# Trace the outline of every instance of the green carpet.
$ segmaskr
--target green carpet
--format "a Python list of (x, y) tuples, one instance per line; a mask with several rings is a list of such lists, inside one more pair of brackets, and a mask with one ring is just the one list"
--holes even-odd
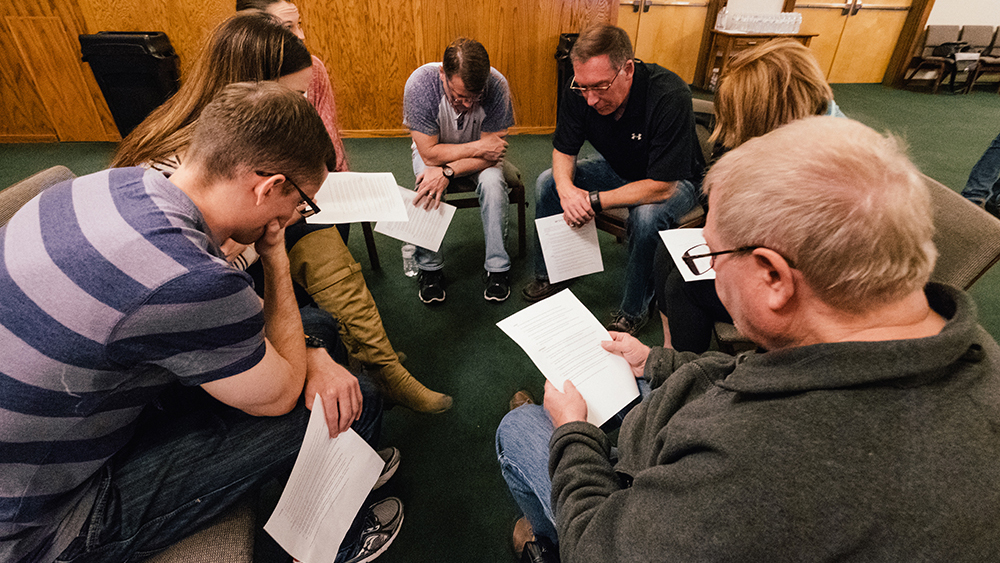
[[(519, 297), (520, 288), (531, 278), (530, 258), (513, 256), (512, 298), (503, 304), (486, 303), (482, 297), (483, 241), (477, 210), (458, 210), (445, 242), (448, 299), (442, 306), (428, 307), (418, 301), (415, 281), (402, 275), (400, 242), (375, 234), (383, 271), (371, 271), (360, 229), (355, 228), (348, 246), (361, 264), (393, 345), (408, 354), (407, 367), (429, 387), (455, 396), (455, 407), (441, 416), (418, 415), (398, 407), (386, 413), (382, 442), (400, 447), (403, 457), (399, 472), (383, 490), (404, 500), (406, 515), (400, 536), (379, 562), (511, 562), (509, 535), (518, 512), (500, 477), (494, 449), (494, 430), (506, 411), (509, 397), (522, 387), (540, 396), (543, 378), (524, 353), (494, 325), (526, 305)], [(959, 191), (964, 185), (968, 172), (999, 130), (1000, 96), (982, 90), (966, 96), (890, 90), (877, 85), (834, 85), (836, 100), (848, 116), (906, 139), (915, 162), (926, 174)], [(64, 143), (48, 145), (0, 145), (0, 186), (6, 185), (53, 164), (66, 164), (78, 174), (99, 170), (106, 163), (113, 145)], [(572, 290), (603, 322), (619, 301), (625, 249), (603, 232), (601, 236), (605, 271), (577, 280)], [(400, 185), (411, 186), (414, 180), (410, 165), (409, 139), (346, 139), (345, 143), (354, 171), (391, 171)], [(534, 178), (551, 164), (550, 136), (512, 136), (509, 158), (521, 169), (531, 202), (534, 198)], [(972, 288), (983, 325), (995, 336), (1000, 336), (1000, 268), (995, 268)], [(645, 327), (639, 337), (648, 344), (662, 343), (661, 325), (654, 321)], [(516, 250), (513, 207), (508, 248)], [(533, 203), (529, 208), (529, 221), (533, 220)]]

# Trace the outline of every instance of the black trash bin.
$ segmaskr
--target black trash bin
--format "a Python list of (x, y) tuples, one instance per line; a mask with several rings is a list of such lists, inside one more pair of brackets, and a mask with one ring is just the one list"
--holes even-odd
[(555, 55), (557, 62), (557, 109), (561, 102), (563, 93), (573, 75), (573, 70), (570, 58), (570, 52), (578, 37), (579, 33), (561, 33), (559, 39), (559, 43)]
[(79, 36), (84, 61), (89, 63), (112, 114), (120, 134), (124, 137), (136, 127), (151, 111), (170, 97), (179, 87), (179, 60), (166, 34), (162, 32), (126, 32), (104, 31), (96, 34)]

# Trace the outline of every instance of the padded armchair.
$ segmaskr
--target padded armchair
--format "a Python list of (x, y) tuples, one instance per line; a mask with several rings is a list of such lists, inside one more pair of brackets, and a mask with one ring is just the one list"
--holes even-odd
[(0, 191), (0, 226), (5, 225), (16, 212), (21, 207), (45, 189), (60, 182), (76, 177), (74, 173), (66, 167), (60, 165), (44, 170), (33, 175)]
[(905, 88), (921, 70), (930, 70), (935, 72), (932, 93), (936, 93), (944, 77), (950, 72), (954, 71), (954, 62), (951, 58), (943, 57), (936, 57), (932, 55), (934, 48), (944, 43), (959, 41), (960, 26), (929, 25), (924, 32), (924, 42), (919, 55), (915, 60), (917, 64), (908, 77), (903, 79)]
[[(696, 124), (696, 132), (705, 162), (709, 162), (714, 149), (708, 141), (715, 124), (714, 102), (693, 97), (692, 101)], [(594, 217), (597, 228), (613, 235), (621, 242), (625, 238), (627, 221), (629, 212), (628, 208), (612, 208), (599, 213)], [(705, 212), (702, 206), (698, 206), (683, 217), (680, 222), (680, 227), (697, 227), (704, 224)]]
[(979, 77), (984, 74), (1000, 73), (1000, 42), (994, 39), (993, 43), (981, 52), (980, 58), (972, 68), (966, 82), (965, 92), (970, 93)]
[[(943, 184), (925, 176), (925, 180), (930, 190), (934, 212), (934, 223), (936, 230), (933, 240), (938, 250), (938, 257), (931, 277), (931, 281), (950, 285), (967, 291), (976, 281), (1000, 260), (1000, 221)], [(716, 323), (715, 328), (717, 342), (721, 351), (732, 353), (755, 348), (754, 344), (739, 333), (731, 323)]]

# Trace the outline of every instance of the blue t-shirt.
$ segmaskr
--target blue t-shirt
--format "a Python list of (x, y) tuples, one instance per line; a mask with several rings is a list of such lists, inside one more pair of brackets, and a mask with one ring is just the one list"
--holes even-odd
[(137, 168), (108, 170), (56, 185), (29, 202), (0, 231), (0, 477), (0, 561), (17, 561), (32, 553), (30, 560), (52, 560), (77, 535), (92, 506), (100, 468), (132, 438), (135, 421), (144, 407), (172, 382), (197, 385), (245, 372), (265, 356), (263, 311), (249, 276), (228, 266), (193, 201), (159, 172)]

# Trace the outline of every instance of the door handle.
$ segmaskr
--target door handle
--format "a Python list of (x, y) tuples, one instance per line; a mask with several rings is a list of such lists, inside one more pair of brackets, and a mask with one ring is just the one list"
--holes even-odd
[(643, 12), (646, 13), (648, 12), (652, 4), (652, 0), (644, 0), (643, 8)]
[(852, 16), (856, 15), (863, 6), (863, 0), (855, 0), (855, 3), (853, 8), (850, 14), (850, 16)]
[(845, 2), (842, 8), (842, 15), (847, 16), (852, 15), (852, 11), (857, 0), (852, 0)]
[(639, 12), (640, 5), (642, 1), (643, 0), (634, 0), (631, 2), (633, 9), (633, 13), (635, 13)]

